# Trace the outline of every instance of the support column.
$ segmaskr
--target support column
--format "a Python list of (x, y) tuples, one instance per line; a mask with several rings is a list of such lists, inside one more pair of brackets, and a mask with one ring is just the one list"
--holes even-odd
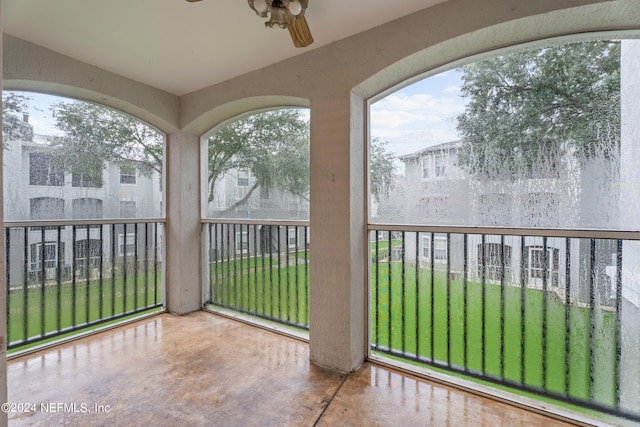
[[(7, 387), (7, 367), (6, 363), (7, 343), (7, 329), (6, 306), (7, 302), (6, 298), (8, 282), (6, 282), (5, 247), (5, 238), (4, 227), (0, 237), (0, 283), (3, 283), (0, 287), (0, 403), (8, 402)], [(0, 173), (0, 204), (0, 223), (4, 224), (4, 213), (3, 174)], [(3, 69), (2, 56), (2, 21), (1, 0), (0, 1), (0, 69)], [(7, 413), (0, 412), (0, 426), (5, 426), (9, 423)], [(3, 165), (3, 151), (0, 147), (0, 165)], [(0, 75), (0, 87), (2, 87), (2, 75)]]
[(166, 258), (166, 304), (169, 312), (180, 315), (199, 310), (202, 306), (200, 249), (201, 251), (199, 164), (200, 141), (198, 136), (178, 132), (167, 135), (166, 154), (166, 190), (165, 194), (167, 219), (165, 252)]
[(310, 356), (313, 363), (343, 372), (351, 372), (362, 364), (366, 356), (367, 323), (366, 270), (365, 171), (364, 122), (363, 118), (364, 102), (357, 96), (347, 94), (313, 100), (311, 111), (311, 210), (310, 214), (312, 259), (310, 269)]

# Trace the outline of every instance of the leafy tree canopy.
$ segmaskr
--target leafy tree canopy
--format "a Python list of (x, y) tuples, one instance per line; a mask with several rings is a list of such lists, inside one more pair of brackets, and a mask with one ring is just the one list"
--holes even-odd
[(24, 122), (22, 115), (27, 113), (30, 97), (13, 92), (3, 92), (2, 101), (2, 133), (3, 141), (14, 140), (31, 140), (33, 136), (33, 129)]
[(461, 94), (468, 99), (465, 112), (458, 117), (458, 129), (464, 142), (459, 159), (461, 165), (474, 175), (486, 177), (500, 172), (513, 176), (541, 161), (557, 162), (557, 155), (549, 154), (564, 149), (570, 149), (581, 159), (600, 155), (610, 157), (618, 145), (620, 136), (620, 43), (616, 41), (594, 41), (562, 45), (511, 54), (466, 65), (463, 69)]
[(373, 138), (370, 147), (370, 170), (369, 181), (370, 191), (376, 201), (380, 202), (381, 198), (388, 196), (389, 192), (393, 186), (395, 179), (395, 166), (394, 168), (395, 153), (388, 151), (388, 141), (383, 141), (378, 138)]
[(209, 201), (214, 199), (216, 182), (233, 169), (248, 170), (256, 180), (243, 198), (227, 209), (231, 210), (246, 203), (253, 192), (260, 187), (265, 190), (278, 189), (308, 200), (309, 188), (309, 122), (299, 110), (291, 109), (278, 109), (245, 117), (226, 126), (208, 139), (208, 165)]
[(99, 179), (107, 163), (114, 163), (123, 166), (134, 166), (146, 176), (150, 176), (153, 171), (162, 172), (163, 139), (161, 134), (135, 118), (100, 105), (79, 101), (61, 102), (53, 105), (52, 112), (57, 128), (65, 134), (54, 137), (51, 145), (54, 158), (65, 170), (94, 178)]

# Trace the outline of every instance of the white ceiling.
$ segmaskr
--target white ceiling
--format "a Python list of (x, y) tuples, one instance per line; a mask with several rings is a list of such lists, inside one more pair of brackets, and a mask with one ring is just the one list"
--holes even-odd
[(246, 0), (206, 0), (196, 3), (189, 3), (184, 0), (2, 0), (3, 30), (7, 33), (66, 55), (177, 95), (182, 95), (328, 44), (446, 0), (310, 0), (306, 18), (315, 41), (308, 48), (294, 48), (287, 30), (265, 28), (264, 19), (257, 16), (249, 7)]

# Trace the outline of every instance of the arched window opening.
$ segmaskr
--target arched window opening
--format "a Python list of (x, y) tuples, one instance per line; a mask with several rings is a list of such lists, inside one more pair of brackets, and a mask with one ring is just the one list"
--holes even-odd
[(370, 103), (371, 139), (369, 146), (369, 219), (371, 262), (371, 348), (373, 357), (393, 356), (478, 377), (636, 419), (640, 419), (637, 381), (640, 365), (636, 356), (640, 349), (640, 245), (635, 232), (640, 228), (640, 193), (636, 190), (640, 177), (640, 112), (638, 108), (640, 39), (593, 39), (577, 42), (555, 41), (544, 47), (514, 49), (435, 74)]
[[(288, 108), (267, 111), (245, 116), (222, 127), (203, 140), (203, 153), (207, 154), (203, 168), (203, 204), (204, 240), (208, 246), (208, 266), (205, 286), (207, 290), (205, 305), (213, 310), (231, 309), (251, 319), (262, 318), (293, 327), (296, 331), (308, 329), (309, 264), (309, 154), (309, 115), (307, 110)], [(240, 282), (242, 286), (229, 286)]]

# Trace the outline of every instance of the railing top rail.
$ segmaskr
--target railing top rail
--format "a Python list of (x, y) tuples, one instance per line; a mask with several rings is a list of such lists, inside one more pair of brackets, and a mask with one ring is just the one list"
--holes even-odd
[(309, 221), (299, 220), (279, 220), (257, 219), (235, 219), (231, 218), (215, 219), (204, 218), (200, 220), (202, 224), (235, 224), (258, 225), (288, 226), (308, 226), (310, 225)]
[(640, 241), (640, 231), (610, 230), (570, 229), (515, 228), (459, 226), (417, 225), (379, 224), (368, 224), (368, 230), (373, 231), (394, 231), (417, 232), (449, 233), (456, 234), (474, 234), (497, 235), (555, 237), (560, 238), (585, 238), (633, 240)]
[(4, 222), (4, 227), (7, 228), (30, 227), (45, 227), (68, 226), (100, 225), (119, 224), (151, 223), (166, 223), (166, 218), (141, 218), (137, 219), (133, 218), (122, 219), (103, 219), (81, 220), (49, 220), (39, 221), (35, 220), (13, 221), (8, 221)]

